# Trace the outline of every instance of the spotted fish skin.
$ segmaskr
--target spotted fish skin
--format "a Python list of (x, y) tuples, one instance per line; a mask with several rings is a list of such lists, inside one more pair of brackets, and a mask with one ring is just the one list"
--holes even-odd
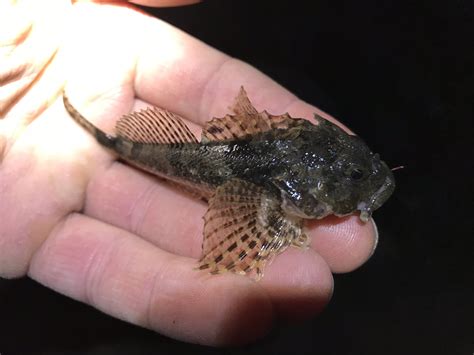
[(64, 105), (72, 117), (96, 138), (101, 145), (116, 152), (120, 158), (141, 169), (168, 179), (208, 200), (209, 208), (205, 216), (203, 252), (198, 268), (214, 274), (229, 271), (242, 274), (250, 274), (259, 279), (266, 263), (289, 246), (306, 247), (309, 242), (303, 230), (303, 219), (322, 218), (330, 214), (342, 216), (358, 211), (362, 220), (367, 221), (373, 211), (381, 206), (393, 192), (395, 184), (392, 172), (377, 154), (373, 154), (359, 137), (348, 134), (336, 125), (315, 114), (316, 125), (301, 118), (292, 118), (287, 114), (277, 116), (257, 111), (250, 102), (242, 87), (232, 107), (233, 113), (221, 118), (214, 118), (205, 125), (199, 142), (178, 115), (155, 107), (125, 115), (117, 122), (115, 135), (109, 135), (93, 125), (76, 110), (64, 94)]

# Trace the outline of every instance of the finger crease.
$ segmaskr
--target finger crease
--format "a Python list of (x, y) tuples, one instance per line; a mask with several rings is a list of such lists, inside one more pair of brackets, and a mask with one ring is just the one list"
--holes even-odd
[(207, 116), (204, 115), (209, 112), (209, 108), (213, 106), (215, 98), (213, 98), (209, 105), (204, 105), (204, 100), (208, 95), (210, 88), (214, 86), (214, 82), (219, 78), (227, 65), (233, 62), (238, 60), (229, 56), (225, 56), (223, 60), (216, 66), (215, 70), (213, 70), (208, 79), (203, 81), (206, 83), (201, 91), (201, 95), (199, 99), (199, 117), (204, 117), (207, 121)]
[(105, 265), (110, 258), (113, 250), (120, 243), (110, 243), (105, 250), (101, 250), (95, 249), (92, 253), (88, 260), (87, 266), (84, 271), (84, 301), (85, 303), (97, 306), (99, 304), (94, 301), (94, 291), (98, 289), (101, 281), (99, 277), (100, 275), (104, 275)]
[[(158, 187), (158, 184), (152, 184), (144, 190), (139, 196), (131, 205), (128, 214), (130, 217), (131, 215), (129, 229), (135, 234), (141, 236), (143, 231), (143, 225), (150, 210), (150, 207), (155, 198), (155, 193)], [(140, 205), (140, 208), (136, 207)], [(132, 217), (135, 216), (135, 218)]]
[(153, 277), (151, 285), (150, 291), (145, 312), (146, 316), (145, 323), (145, 327), (152, 329), (153, 327), (153, 303), (154, 299), (155, 291), (157, 288), (158, 281), (160, 278), (160, 273), (156, 272)]

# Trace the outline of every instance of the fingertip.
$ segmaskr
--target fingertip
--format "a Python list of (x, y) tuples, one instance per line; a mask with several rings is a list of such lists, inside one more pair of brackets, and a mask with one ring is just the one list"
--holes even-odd
[(379, 233), (378, 228), (373, 218), (371, 218), (370, 221), (372, 225), (374, 238), (373, 240), (374, 240), (371, 252), (370, 253), (369, 258), (373, 255), (377, 247), (379, 239)]
[(239, 275), (225, 275), (229, 276), (222, 285), (218, 280), (214, 284), (212, 289), (216, 290), (225, 289), (225, 296), (221, 299), (226, 300), (222, 308), (218, 310), (217, 315), (222, 320), (214, 323), (216, 338), (211, 342), (215, 345), (238, 345), (247, 344), (265, 336), (270, 330), (274, 322), (275, 315), (275, 311), (269, 295), (254, 281)]
[(353, 215), (342, 218), (331, 216), (319, 221), (312, 222), (309, 226), (309, 233), (312, 237), (311, 247), (325, 259), (333, 273), (343, 273), (352, 271), (356, 269), (366, 262), (372, 255), (376, 247), (378, 235), (376, 226), (374, 222), (368, 223), (362, 222), (358, 216)]
[(228, 274), (216, 276), (194, 270), (195, 260), (165, 252), (130, 233), (82, 215), (75, 214), (54, 231), (36, 254), (31, 264), (29, 275), (37, 281), (70, 297), (90, 304), (103, 312), (132, 323), (150, 328), (164, 335), (187, 342), (218, 346), (248, 343), (265, 335), (272, 327), (274, 312), (271, 301), (265, 291), (249, 278)]
[(330, 300), (332, 296), (334, 286), (331, 271), (324, 259), (311, 249), (303, 250), (294, 248), (290, 248), (276, 258), (272, 264), (267, 268), (265, 275), (261, 282), (262, 286), (266, 289), (272, 301), (278, 316), (283, 319), (290, 320), (300, 320), (310, 318), (318, 314), (323, 310)]
[[(197, 271), (193, 271), (187, 275), (193, 279), (185, 286), (180, 283), (173, 283), (171, 278), (164, 280), (164, 284), (160, 286), (161, 291), (157, 293), (150, 307), (150, 325), (152, 329), (178, 339), (183, 339), (192, 343), (219, 346), (240, 345), (249, 343), (264, 336), (271, 329), (274, 318), (274, 310), (271, 302), (266, 292), (250, 279), (235, 274), (211, 275)], [(169, 294), (173, 294), (173, 300), (168, 299), (164, 300)], [(166, 310), (161, 309), (164, 303), (168, 305)], [(184, 308), (187, 312), (183, 313)]]

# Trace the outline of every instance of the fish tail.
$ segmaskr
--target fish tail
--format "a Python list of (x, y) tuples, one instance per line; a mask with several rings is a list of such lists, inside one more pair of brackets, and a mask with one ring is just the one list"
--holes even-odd
[(108, 134), (98, 128), (89, 121), (71, 104), (65, 93), (63, 93), (63, 102), (66, 109), (72, 118), (85, 129), (93, 135), (100, 144), (106, 147), (111, 149), (115, 148), (117, 138)]

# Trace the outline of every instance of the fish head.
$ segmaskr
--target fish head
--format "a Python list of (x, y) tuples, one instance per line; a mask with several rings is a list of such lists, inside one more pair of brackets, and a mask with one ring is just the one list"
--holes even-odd
[(351, 144), (343, 148), (334, 162), (316, 174), (319, 178), (315, 185), (309, 188), (310, 195), (332, 213), (338, 216), (344, 216), (358, 211), (361, 220), (367, 222), (375, 210), (382, 206), (394, 191), (395, 183), (393, 173), (377, 154), (370, 152), (364, 142), (354, 136), (350, 136)]
[(282, 200), (282, 209), (287, 213), (304, 218), (315, 218), (319, 219), (331, 214), (342, 216), (358, 212), (362, 221), (367, 222), (374, 211), (384, 204), (394, 191), (395, 183), (393, 173), (377, 154), (373, 153), (360, 137), (348, 134), (333, 123), (321, 118), (317, 127), (302, 131), (296, 139), (301, 141), (296, 143), (300, 148), (300, 154), (291, 168), (284, 173), (279, 175), (275, 183), (280, 189)]

